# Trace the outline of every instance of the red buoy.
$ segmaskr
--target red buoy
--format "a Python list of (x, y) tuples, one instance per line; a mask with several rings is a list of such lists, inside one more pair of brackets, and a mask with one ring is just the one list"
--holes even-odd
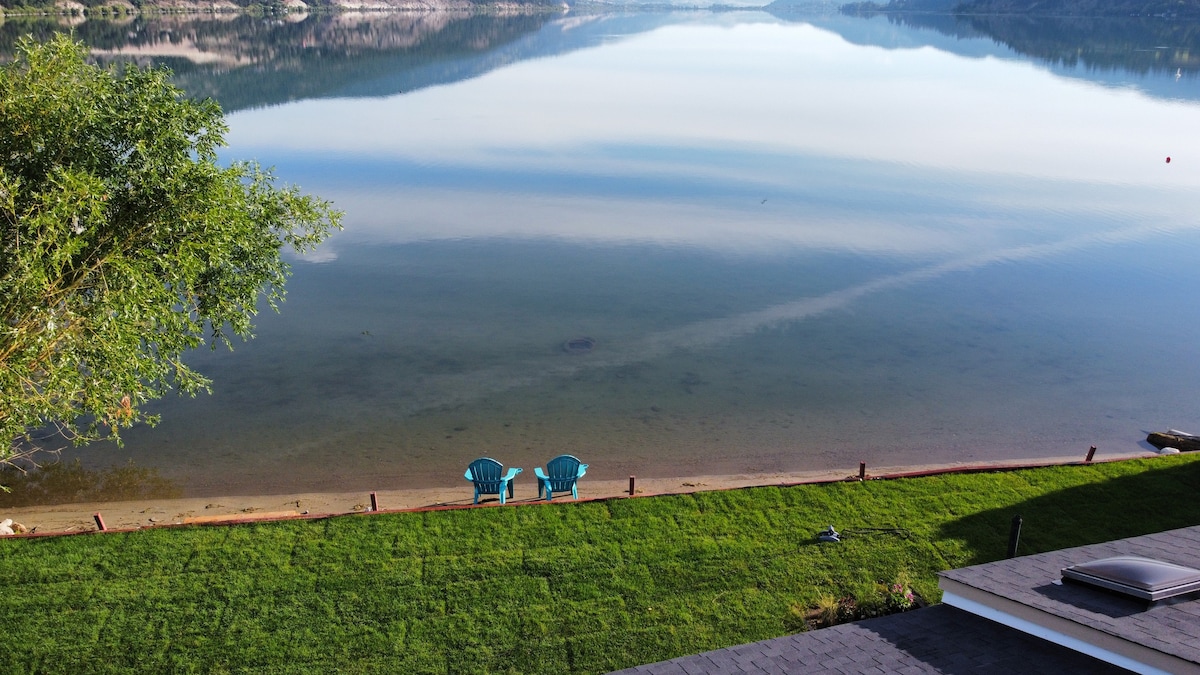
[(1169, 156), (1167, 157), (1166, 158), (1166, 163), (1168, 163), (1168, 165), (1171, 161), (1171, 157)]

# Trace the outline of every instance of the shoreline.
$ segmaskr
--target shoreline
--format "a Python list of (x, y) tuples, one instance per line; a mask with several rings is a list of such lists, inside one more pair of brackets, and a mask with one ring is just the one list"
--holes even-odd
[[(101, 522), (106, 531), (129, 531), (153, 527), (245, 522), (282, 519), (315, 518), (372, 512), (372, 494), (380, 513), (471, 507), (474, 491), (465, 479), (461, 485), (427, 488), (383, 490), (371, 492), (323, 492), (75, 503), (41, 506), (14, 507), (0, 511), (0, 520), (9, 518), (27, 528), (26, 536), (66, 535), (99, 532)], [(636, 496), (651, 496), (758, 487), (824, 483), (857, 480), (861, 466), (826, 470), (723, 475), (705, 475), (635, 479)], [(866, 479), (887, 479), (956, 472), (999, 470), (1085, 464), (1085, 458), (1077, 455), (1047, 458), (1006, 460), (983, 463), (964, 462), (893, 466), (867, 466)], [(580, 502), (629, 497), (629, 480), (590, 480), (585, 476), (579, 483)], [(529, 477), (515, 482), (515, 493), (508, 505), (545, 503), (536, 497), (536, 479)], [(1094, 463), (1154, 457), (1154, 452), (1142, 451), (1134, 453), (1106, 453), (1095, 456)], [(498, 500), (492, 497), (480, 501), (480, 507), (500, 506)], [(574, 501), (568, 496), (558, 494), (553, 502)]]

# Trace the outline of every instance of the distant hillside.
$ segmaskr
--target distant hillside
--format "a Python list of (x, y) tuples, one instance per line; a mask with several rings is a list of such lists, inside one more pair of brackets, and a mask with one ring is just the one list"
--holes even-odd
[(906, 11), (919, 12), (952, 13), (964, 0), (891, 0), (886, 3), (866, 0), (859, 2), (852, 2), (843, 5), (841, 9), (846, 13), (902, 12)]
[(1015, 14), (1045, 16), (1141, 16), (1200, 17), (1200, 0), (890, 0), (886, 4), (879, 2), (854, 2), (843, 6), (843, 12), (950, 12), (958, 14)]
[(136, 14), (143, 10), (210, 13), (215, 12), (243, 12), (248, 10), (274, 12), (297, 12), (311, 9), (332, 10), (414, 11), (429, 10), (466, 11), (484, 9), (491, 11), (525, 11), (531, 8), (561, 10), (566, 7), (564, 0), (0, 0), (0, 14), (6, 10), (10, 13), (53, 10), (66, 14), (103, 14), (106, 8), (125, 14)]
[(1200, 16), (1200, 0), (973, 0), (961, 4), (958, 8), (959, 13), (982, 14), (1027, 14), (1049, 16)]

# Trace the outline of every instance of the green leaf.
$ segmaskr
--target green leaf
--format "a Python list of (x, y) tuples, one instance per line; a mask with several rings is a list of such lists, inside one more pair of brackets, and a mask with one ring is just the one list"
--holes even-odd
[(0, 464), (39, 447), (45, 429), (54, 429), (76, 444), (104, 438), (119, 440), (119, 429), (154, 420), (141, 412), (140, 405), (174, 389), (192, 395), (208, 387), (206, 379), (183, 364), (182, 355), (212, 337), (213, 344), (250, 336), (259, 301), (277, 308), (290, 269), (281, 256), (285, 247), (304, 252), (319, 244), (341, 221), (330, 203), (277, 184), (272, 174), (249, 162), (218, 167), (215, 156), (227, 129), (221, 108), (211, 100), (193, 101), (168, 82), (169, 71), (128, 66), (118, 72), (87, 64), (85, 47), (61, 35), (45, 44), (23, 39), (14, 62), (0, 68), (0, 431), (8, 441), (0, 450)]

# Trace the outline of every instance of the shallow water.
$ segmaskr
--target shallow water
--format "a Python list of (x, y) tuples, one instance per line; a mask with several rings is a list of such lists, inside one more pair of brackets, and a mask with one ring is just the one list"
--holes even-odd
[[(127, 462), (157, 468), (191, 495), (452, 485), (472, 458), (487, 454), (530, 471), (561, 451), (579, 455), (599, 478), (795, 470), (1068, 455), (1136, 450), (1149, 430), (1199, 428), (1196, 407), (1200, 221), (1200, 107), (1194, 70), (1094, 68), (1026, 57), (983, 35), (952, 36), (882, 18), (779, 16), (757, 12), (691, 13), (530, 19), (477, 51), (421, 61), (343, 58), (338, 84), (296, 102), (252, 101), (231, 112), (228, 158), (255, 158), (303, 189), (332, 199), (346, 212), (346, 230), (296, 266), (282, 314), (261, 314), (255, 341), (190, 359), (215, 382), (213, 396), (158, 402), (162, 425), (129, 433), (124, 448), (88, 448), (78, 454), (91, 467)], [(596, 340), (587, 354), (568, 354), (563, 343), (581, 335)], [(231, 77), (228, 70), (209, 76), (216, 91)]]

